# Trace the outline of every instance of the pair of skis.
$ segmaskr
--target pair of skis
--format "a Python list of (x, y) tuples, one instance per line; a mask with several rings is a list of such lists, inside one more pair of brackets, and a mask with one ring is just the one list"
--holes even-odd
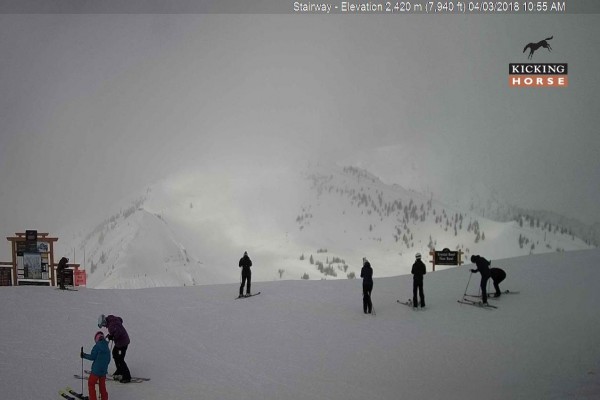
[[(513, 291), (505, 290), (500, 292), (501, 296), (503, 294), (518, 294), (521, 292), (517, 291)], [(471, 295), (467, 294), (466, 296), (477, 298), (481, 298), (482, 297), (481, 294), (475, 295)], [(488, 298), (497, 299), (497, 298), (495, 295), (495, 293), (490, 293), (489, 295), (488, 293)]]
[[(417, 310), (419, 307), (414, 305), (414, 304), (412, 301), (412, 299), (407, 300), (409, 301), (404, 302), (400, 300), (397, 300), (398, 303), (401, 304), (408, 306), (414, 309), (415, 310)], [(423, 311), (426, 307), (420, 307)]]
[[(467, 295), (466, 293), (462, 300), (458, 300), (458, 303), (471, 305), (487, 309), (497, 309), (498, 307), (494, 305), (485, 304), (480, 300), (474, 300), (470, 298), (480, 299), (483, 296), (479, 295)], [(499, 293), (503, 294), (519, 294), (519, 291), (514, 291), (506, 290)], [(488, 299), (499, 299), (496, 297), (492, 294), (493, 295), (488, 295)]]
[[(495, 305), (484, 304), (480, 301), (476, 301), (465, 298), (461, 299), (463, 300), (458, 300), (458, 303), (476, 306), (483, 308), (497, 309), (499, 307), (493, 306)], [(418, 311), (419, 307), (414, 306), (411, 300), (404, 302), (397, 300), (398, 303), (401, 304), (405, 305), (417, 311)], [(421, 310), (423, 310), (427, 307), (421, 307)]]
[(469, 299), (465, 297), (464, 296), (462, 300), (457, 300), (458, 303), (470, 305), (475, 306), (480, 308), (492, 310), (492, 309), (496, 309), (499, 307), (492, 305), (488, 304), (481, 301), (477, 301)]
[[(150, 380), (150, 378), (136, 377), (131, 377), (131, 381), (128, 383), (140, 383), (145, 382)], [(78, 379), (88, 379), (91, 372), (90, 370), (85, 370), (85, 376), (83, 376), (79, 374), (75, 374), (74, 377)], [(111, 381), (120, 382), (120, 380), (119, 379), (115, 379), (112, 375), (107, 375), (106, 378), (107, 381)]]
[[(480, 295), (465, 295), (462, 300), (458, 300), (459, 303), (472, 305), (477, 306), (483, 308), (494, 309), (499, 308), (495, 305), (485, 304), (480, 300), (474, 300), (470, 298), (481, 299), (482, 296)], [(520, 291), (512, 291), (506, 290), (501, 292), (501, 294), (518, 294)], [(493, 295), (488, 295), (488, 299), (492, 299), (496, 300), (499, 298), (492, 294)]]
[(58, 391), (58, 393), (61, 397), (68, 400), (89, 400), (88, 396), (83, 395), (83, 393), (79, 393), (72, 389), (72, 388), (68, 386)]
[(260, 294), (261, 293), (259, 290), (259, 292), (251, 294), (243, 295), (237, 297), (236, 299), (240, 299), (252, 297)]

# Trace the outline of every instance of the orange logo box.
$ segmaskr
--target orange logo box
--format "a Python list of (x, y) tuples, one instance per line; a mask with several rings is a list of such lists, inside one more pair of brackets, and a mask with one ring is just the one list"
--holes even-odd
[(509, 86), (512, 87), (568, 87), (568, 75), (509, 75)]
[(509, 63), (509, 72), (508, 83), (510, 87), (528, 87), (532, 88), (541, 87), (568, 87), (568, 64), (564, 63)]

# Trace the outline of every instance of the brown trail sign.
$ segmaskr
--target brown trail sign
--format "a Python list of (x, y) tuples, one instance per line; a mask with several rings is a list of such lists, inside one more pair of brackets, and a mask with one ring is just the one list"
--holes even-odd
[(435, 271), (435, 265), (443, 265), (458, 266), (463, 264), (462, 257), (463, 253), (462, 250), (452, 251), (447, 248), (442, 249), (444, 250), (438, 251), (432, 249), (429, 254), (432, 258), (431, 262), (433, 266), (433, 271)]

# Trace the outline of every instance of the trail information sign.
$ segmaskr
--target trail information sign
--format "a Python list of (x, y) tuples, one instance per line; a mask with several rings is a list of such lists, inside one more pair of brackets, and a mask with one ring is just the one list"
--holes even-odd
[(463, 264), (462, 255), (464, 254), (462, 250), (452, 251), (445, 247), (442, 251), (436, 251), (435, 249), (431, 249), (429, 253), (432, 258), (431, 260), (433, 271), (435, 271), (436, 265), (453, 266), (458, 266)]
[(434, 256), (436, 265), (459, 265), (459, 255), (458, 251), (452, 251), (445, 249), (441, 251), (435, 251)]

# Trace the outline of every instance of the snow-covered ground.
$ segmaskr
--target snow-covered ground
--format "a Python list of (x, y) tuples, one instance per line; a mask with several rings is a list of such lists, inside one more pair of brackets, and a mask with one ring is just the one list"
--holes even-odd
[[(253, 285), (253, 291), (262, 291), (260, 296), (234, 301), (238, 288), (236, 284), (120, 290), (81, 289), (74, 293), (39, 287), (0, 287), (3, 315), (0, 327), (0, 390), (2, 399), (58, 399), (58, 390), (67, 385), (81, 390), (81, 382), (71, 376), (81, 371), (80, 346), (90, 351), (99, 313), (121, 315), (132, 339), (126, 359), (134, 376), (151, 377), (151, 381), (138, 384), (107, 383), (111, 400), (186, 399), (296, 399), (300, 400), (401, 399), (600, 399), (600, 289), (600, 250), (548, 254), (493, 261), (493, 266), (505, 268), (508, 276), (501, 288), (521, 291), (492, 301), (499, 309), (487, 310), (457, 303), (470, 279), (469, 265), (427, 274), (424, 281), (428, 309), (418, 312), (395, 301), (411, 298), (411, 275), (375, 279), (373, 297), (376, 317), (362, 313), (361, 284), (360, 280), (292, 281), (262, 282)], [(473, 274), (467, 292), (476, 293), (479, 277)], [(376, 278), (379, 265), (373, 264)]]

